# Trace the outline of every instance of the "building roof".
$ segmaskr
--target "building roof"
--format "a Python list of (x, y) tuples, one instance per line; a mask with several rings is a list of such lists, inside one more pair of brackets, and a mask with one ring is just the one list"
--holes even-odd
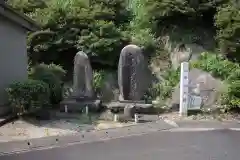
[(4, 2), (5, 1), (0, 0), (0, 15), (1, 15), (5, 17), (18, 25), (28, 30), (33, 31), (39, 30), (40, 28), (34, 21), (23, 14), (16, 11), (10, 6)]

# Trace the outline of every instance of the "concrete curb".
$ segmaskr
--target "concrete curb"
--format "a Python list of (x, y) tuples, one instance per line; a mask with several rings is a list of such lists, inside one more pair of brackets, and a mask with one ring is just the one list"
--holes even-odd
[(179, 125), (174, 121), (166, 119), (164, 119), (164, 122), (168, 123), (168, 124), (173, 126), (174, 127), (179, 127)]
[(162, 120), (159, 121), (133, 125), (117, 128), (106, 129), (102, 130), (93, 130), (88, 132), (84, 131), (78, 134), (74, 135), (58, 136), (46, 137), (42, 138), (32, 139), (21, 141), (6, 142), (0, 143), (0, 155), (10, 154), (23, 152), (27, 152), (33, 150), (45, 149), (48, 148), (65, 146), (67, 145), (79, 143), (88, 143), (107, 140), (120, 138), (128, 136), (147, 134), (148, 133), (155, 132), (163, 130), (167, 130), (175, 127), (171, 125), (170, 125)]
[(208, 128), (223, 129), (236, 128), (240, 128), (240, 122), (238, 121), (224, 121), (208, 120), (197, 121), (193, 120), (181, 120), (179, 121), (175, 121), (175, 122), (179, 128)]

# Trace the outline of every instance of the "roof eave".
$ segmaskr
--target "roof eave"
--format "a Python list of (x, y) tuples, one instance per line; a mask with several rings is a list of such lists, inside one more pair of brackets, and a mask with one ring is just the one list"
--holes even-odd
[(6, 2), (0, 2), (0, 14), (14, 22), (21, 26), (30, 31), (35, 31), (40, 29), (40, 26), (38, 25), (32, 20), (23, 14), (16, 11), (11, 7), (8, 5), (4, 3)]

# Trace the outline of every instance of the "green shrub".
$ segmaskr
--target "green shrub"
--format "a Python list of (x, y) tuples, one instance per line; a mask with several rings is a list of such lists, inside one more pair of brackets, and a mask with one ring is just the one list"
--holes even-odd
[(65, 71), (59, 66), (52, 64), (48, 65), (44, 64), (40, 64), (31, 68), (29, 75), (30, 78), (36, 80), (40, 80), (48, 84), (50, 91), (50, 103), (54, 105), (54, 104), (58, 104), (62, 99), (62, 82), (63, 84), (62, 78), (64, 77), (65, 73)]
[(202, 53), (198, 61), (193, 62), (191, 65), (192, 67), (201, 69), (205, 71), (209, 72), (215, 77), (222, 79), (222, 80), (233, 81), (240, 79), (240, 67), (238, 63), (234, 63), (226, 59), (221, 55), (217, 55), (212, 53), (209, 53), (205, 52), (207, 53)]
[(163, 83), (157, 85), (159, 92), (160, 98), (162, 99), (166, 99), (166, 98), (171, 96), (173, 90), (179, 82), (180, 78), (180, 68), (176, 70), (172, 69), (167, 70), (163, 75), (164, 80)]
[(232, 71), (228, 78), (227, 80), (229, 81), (240, 80), (240, 66), (238, 65), (235, 66), (239, 68), (233, 70), (233, 73)]
[(105, 75), (106, 77), (106, 72), (105, 72), (102, 70), (98, 71), (95, 71), (93, 75), (93, 87), (96, 94), (101, 94), (100, 91), (103, 85), (104, 85)]
[(49, 95), (49, 89), (47, 84), (41, 81), (35, 80), (26, 80), (28, 81), (21, 82), (17, 82), (12, 84), (6, 89), (8, 96), (8, 97), (9, 102), (13, 108), (13, 112), (17, 114), (22, 114), (33, 110), (34, 109), (40, 108), (45, 106), (48, 105)]
[(163, 80), (160, 82), (152, 85), (149, 89), (147, 93), (148, 99), (150, 99), (152, 100), (157, 98), (163, 100), (163, 101), (170, 97), (171, 97), (172, 92), (173, 90), (179, 82), (180, 76), (180, 69), (175, 70), (173, 69), (169, 69), (164, 72), (162, 76)]
[(229, 84), (228, 85), (228, 90), (222, 93), (221, 97), (221, 101), (220, 101), (222, 106), (221, 106), (224, 112), (229, 111), (233, 111), (239, 109), (240, 105), (240, 80), (238, 80), (233, 82)]
[(62, 81), (64, 78), (66, 74), (66, 71), (59, 65), (57, 65), (52, 63), (48, 65), (43, 65), (42, 65), (44, 69), (44, 66), (47, 68), (45, 69), (47, 69), (51, 72), (56, 76), (58, 77), (58, 79)]
[(193, 63), (192, 66), (195, 68), (199, 68), (210, 73), (215, 77), (220, 78), (223, 80), (227, 79), (232, 73), (233, 75), (233, 71), (236, 71), (239, 67), (240, 66), (236, 63), (234, 63), (226, 59), (221, 55), (217, 55), (212, 53), (202, 53), (199, 60)]
[(236, 106), (239, 107), (240, 107), (240, 80), (236, 80), (236, 81), (231, 82), (229, 87), (228, 90), (229, 95), (232, 97), (231, 100), (231, 104)]
[(66, 73), (66, 71), (59, 65), (54, 64), (52, 63), (48, 65), (43, 63), (35, 66), (31, 69), (30, 70), (30, 77), (33, 74), (35, 74), (35, 72), (50, 72), (54, 74), (58, 79), (62, 81)]

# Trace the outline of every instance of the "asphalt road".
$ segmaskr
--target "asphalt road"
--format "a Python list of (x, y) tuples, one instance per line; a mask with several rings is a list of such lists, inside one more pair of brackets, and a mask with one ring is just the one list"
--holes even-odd
[(240, 160), (240, 131), (220, 130), (215, 130), (213, 131), (182, 132), (171, 132), (167, 131), (148, 134), (139, 136), (135, 136), (110, 140), (99, 142), (94, 142), (86, 144), (77, 144), (60, 148), (55, 148), (44, 150), (31, 151), (29, 152), (16, 154), (1, 156), (0, 160)]

